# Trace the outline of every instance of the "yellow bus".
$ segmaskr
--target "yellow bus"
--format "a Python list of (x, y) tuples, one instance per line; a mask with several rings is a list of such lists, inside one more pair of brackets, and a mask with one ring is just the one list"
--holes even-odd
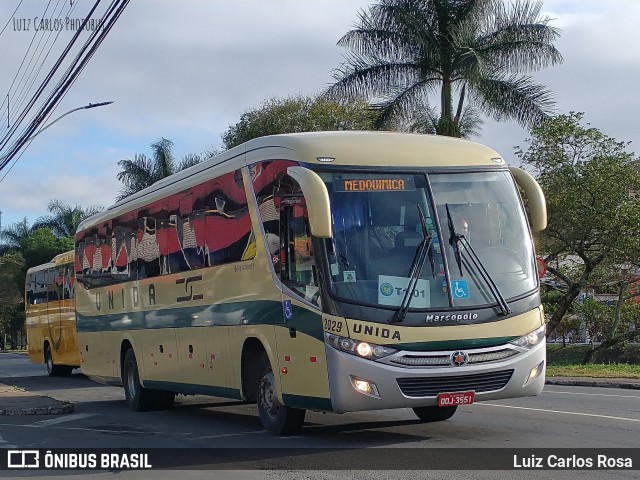
[(25, 288), (25, 320), (28, 354), (30, 360), (35, 363), (45, 363), (49, 376), (70, 375), (72, 370), (80, 366), (80, 357), (76, 336), (74, 288), (75, 284), (74, 267), (74, 250), (56, 256), (50, 263), (30, 268), (27, 272)]
[[(527, 172), (507, 165), (494, 150), (469, 141), (437, 136), (371, 132), (322, 132), (270, 136), (252, 140), (163, 180), (82, 222), (76, 234), (77, 324), (83, 372), (96, 381), (124, 386), (127, 403), (135, 410), (170, 407), (176, 394), (205, 394), (256, 402), (264, 428), (279, 435), (299, 431), (307, 409), (334, 413), (409, 407), (425, 422), (445, 420), (460, 406), (478, 401), (540, 394), (545, 380), (544, 322), (531, 231), (546, 227), (546, 207), (541, 188)], [(529, 227), (518, 186), (526, 193), (532, 222)]]

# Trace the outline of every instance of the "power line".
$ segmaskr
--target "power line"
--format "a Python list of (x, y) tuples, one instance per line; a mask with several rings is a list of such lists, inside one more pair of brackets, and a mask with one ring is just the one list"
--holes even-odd
[[(97, 8), (101, 1), (102, 0), (97, 0), (84, 20), (80, 28), (76, 32), (56, 62), (51, 70), (47, 75), (34, 95), (27, 106), (23, 110), (19, 117), (14, 123), (13, 127), (8, 132), (0, 143), (0, 151), (4, 148), (18, 129), (20, 125), (47, 86), (77, 40), (82, 31), (82, 30)], [(0, 166), (0, 171), (4, 166), (4, 162)], [(30, 135), (21, 138), (26, 138)]]
[[(36, 116), (17, 141), (13, 144), (0, 164), (1, 171), (30, 139), (39, 126), (48, 118), (90, 60), (113, 27), (128, 4), (130, 0), (114, 0), (103, 17), (101, 28), (94, 31), (85, 43), (65, 73)], [(78, 31), (82, 30), (92, 14), (91, 11)]]
[[(41, 62), (40, 60), (54, 31), (49, 29), (49, 33), (42, 48), (40, 46), (45, 37), (44, 32), (41, 37), (17, 85), (13, 94), (10, 92), (13, 87), (13, 83), (9, 90), (9, 97), (4, 97), (8, 100), (11, 100), (11, 110), (8, 115), (11, 116), (17, 112), (23, 104), (37, 79), (42, 69), (61, 33), (61, 29), (58, 29), (56, 35), (51, 43), (47, 52)], [(62, 7), (57, 15), (57, 20), (60, 20), (63, 9), (66, 4), (65, 0), (58, 0), (58, 4), (54, 8), (54, 14), (55, 16), (61, 1), (62, 1)], [(67, 17), (73, 10), (78, 3), (76, 0), (76, 3), (71, 5), (67, 12)], [(0, 127), (0, 132), (4, 133), (6, 130)], [(16, 77), (21, 72), (19, 67)], [(25, 82), (22, 81), (29, 72)], [(39, 61), (39, 66), (36, 72), (35, 70)], [(7, 129), (11, 126), (7, 121)], [(24, 58), (29, 53), (30, 46)], [(37, 60), (33, 61), (37, 53)]]
[(2, 35), (13, 18), (14, 18), (15, 14), (21, 5), (23, 1), (24, 0), (20, 0), (19, 4), (18, 5), (3, 28), (1, 32), (0, 30), (0, 36)]

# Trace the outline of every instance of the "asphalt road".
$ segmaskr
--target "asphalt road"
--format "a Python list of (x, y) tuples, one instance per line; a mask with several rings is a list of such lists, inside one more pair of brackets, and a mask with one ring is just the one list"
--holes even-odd
[[(57, 378), (48, 377), (42, 365), (31, 365), (25, 357), (14, 355), (0, 355), (0, 383), (9, 384), (76, 404), (74, 413), (58, 416), (0, 416), (0, 448), (136, 448), (151, 447), (174, 448), (255, 448), (266, 447), (287, 449), (312, 447), (341, 452), (351, 449), (374, 448), (379, 457), (398, 454), (404, 448), (445, 448), (464, 453), (464, 448), (487, 451), (487, 469), (491, 469), (491, 448), (575, 448), (610, 449), (640, 447), (640, 391), (602, 388), (550, 386), (538, 397), (486, 402), (460, 408), (451, 420), (435, 424), (420, 424), (409, 409), (338, 415), (310, 412), (302, 435), (276, 438), (262, 429), (255, 406), (203, 396), (180, 397), (176, 406), (168, 412), (132, 412), (125, 406), (122, 388), (101, 386), (92, 382), (80, 374)], [(317, 469), (300, 472), (275, 461), (267, 472), (245, 471), (194, 471), (179, 474), (181, 478), (268, 478), (275, 480), (299, 478), (315, 479), (354, 478), (457, 478), (462, 474), (465, 479), (498, 478), (638, 478), (638, 471), (530, 471), (526, 472), (488, 471), (443, 472), (439, 471), (371, 472)], [(162, 472), (122, 472), (124, 478), (164, 478)], [(34, 471), (20, 476), (43, 476)], [(91, 478), (102, 478), (100, 474), (91, 474)], [(343, 467), (349, 468), (347, 456)]]

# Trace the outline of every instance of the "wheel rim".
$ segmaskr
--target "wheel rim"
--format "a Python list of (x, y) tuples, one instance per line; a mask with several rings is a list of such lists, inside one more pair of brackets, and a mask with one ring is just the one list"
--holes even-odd
[(127, 375), (127, 387), (130, 398), (135, 398), (136, 394), (137, 379), (134, 373), (133, 363), (132, 362), (128, 364)]
[(275, 385), (275, 379), (272, 371), (270, 371), (262, 377), (260, 384), (260, 400), (264, 410), (271, 418), (275, 418), (277, 416), (280, 406), (277, 400)]

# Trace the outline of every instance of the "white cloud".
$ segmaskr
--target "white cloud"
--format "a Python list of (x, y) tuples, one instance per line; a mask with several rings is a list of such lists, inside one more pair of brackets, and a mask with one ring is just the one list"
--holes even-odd
[[(149, 154), (149, 145), (162, 136), (173, 139), (177, 158), (220, 145), (220, 135), (247, 109), (258, 105), (268, 96), (316, 93), (332, 81), (331, 70), (337, 67), (346, 51), (335, 44), (357, 21), (357, 12), (374, 0), (257, 0), (204, 2), (200, 0), (139, 0), (132, 2), (51, 118), (87, 102), (114, 100), (114, 105), (72, 114), (43, 134), (28, 148), (12, 172), (0, 184), (0, 208), (4, 225), (27, 215), (31, 221), (45, 212), (46, 204), (53, 197), (72, 204), (110, 204), (119, 190), (117, 161), (141, 153)], [(545, 0), (543, 11), (554, 19), (551, 23), (563, 30), (557, 45), (565, 59), (562, 65), (536, 73), (534, 77), (555, 92), (558, 112), (583, 111), (592, 125), (621, 140), (633, 140), (632, 148), (640, 152), (640, 134), (635, 121), (640, 99), (635, 93), (640, 70), (640, 30), (636, 24), (640, 14), (640, 3), (636, 0)], [(13, 31), (10, 26), (0, 37), (0, 93), (7, 90), (33, 33)], [(478, 141), (488, 144), (513, 161), (514, 145), (522, 145), (527, 132), (515, 124), (487, 122)], [(42, 14), (46, 0), (25, 1), (17, 12), (27, 19)], [(0, 2), (0, 29), (18, 4), (18, 0)], [(77, 12), (89, 5), (78, 2)], [(70, 32), (60, 33), (68, 39)]]

